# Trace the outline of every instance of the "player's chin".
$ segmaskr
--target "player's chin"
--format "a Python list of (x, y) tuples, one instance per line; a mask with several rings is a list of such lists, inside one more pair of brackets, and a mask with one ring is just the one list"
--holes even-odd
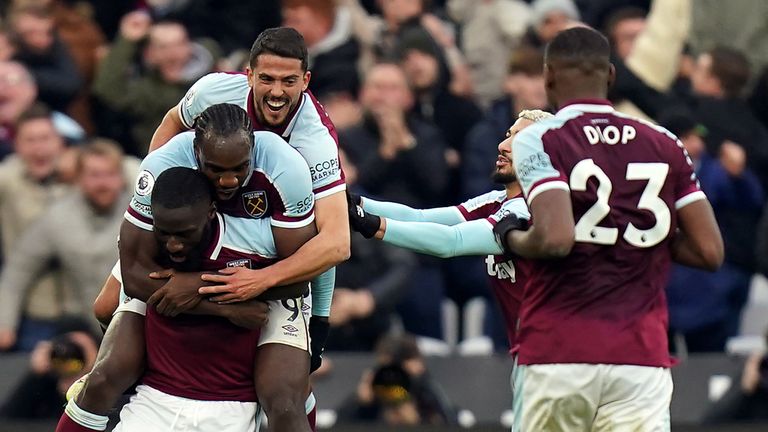
[(218, 200), (222, 201), (226, 201), (232, 199), (235, 195), (237, 193), (237, 189), (233, 189), (231, 190), (217, 190), (217, 192), (216, 192)]

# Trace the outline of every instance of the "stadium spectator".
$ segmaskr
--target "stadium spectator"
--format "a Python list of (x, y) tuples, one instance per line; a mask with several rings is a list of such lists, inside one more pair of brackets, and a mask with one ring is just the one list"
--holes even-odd
[(62, 42), (54, 26), (54, 18), (48, 6), (32, 4), (13, 7), (9, 14), (10, 29), (13, 35), (16, 51), (14, 58), (28, 67), (37, 84), (40, 100), (46, 103), (54, 110), (65, 111), (84, 83), (81, 77), (69, 51)]
[[(453, 94), (448, 87), (448, 72), (441, 64), (437, 47), (427, 33), (421, 29), (414, 28), (403, 34), (398, 47), (398, 57), (415, 97), (416, 102), (411, 110), (424, 119), (437, 125), (450, 148), (446, 155), (446, 159), (451, 169), (457, 172), (461, 161), (460, 157), (468, 131), (482, 118), (482, 113), (472, 100)], [(452, 175), (449, 190), (454, 194), (459, 190), (459, 175)]]
[(727, 141), (723, 143), (719, 157), (713, 157), (707, 153), (704, 143), (705, 130), (698, 124), (688, 110), (675, 109), (662, 113), (659, 123), (679, 137), (692, 160), (702, 188), (711, 203), (723, 237), (725, 246), (725, 262), (717, 272), (713, 273), (674, 264), (667, 289), (671, 333), (684, 336), (687, 352), (709, 352), (724, 351), (727, 339), (737, 335), (742, 310), (747, 299), (752, 274), (755, 268), (756, 231), (765, 198), (762, 188), (755, 174), (746, 168), (744, 153), (740, 146)]
[[(56, 291), (51, 300), (64, 299), (58, 306), (59, 314), (75, 316), (93, 323), (95, 331), (99, 329), (91, 318), (92, 304), (103, 282), (104, 274), (110, 271), (118, 255), (114, 242), (117, 236), (129, 198), (124, 186), (123, 165), (123, 155), (118, 145), (109, 141), (97, 139), (85, 145), (80, 151), (78, 162), (77, 190), (52, 202), (49, 208), (34, 222), (29, 225), (15, 243), (13, 253), (8, 255), (6, 264), (0, 276), (0, 327), (6, 338), (13, 340), (19, 330), (18, 323), (22, 315), (23, 304), (30, 290), (39, 280), (39, 275), (56, 262), (60, 268), (63, 285), (68, 289)], [(88, 246), (83, 248), (84, 240)]]
[[(747, 166), (758, 176), (764, 189), (768, 188), (768, 131), (755, 117), (742, 97), (750, 76), (750, 65), (744, 54), (729, 48), (717, 47), (707, 52), (699, 55), (691, 82), (694, 95), (694, 112), (696, 116), (709, 131), (706, 139), (707, 149), (710, 154), (719, 154), (723, 151), (729, 153), (733, 151), (741, 151), (745, 152)], [(733, 146), (728, 146), (724, 151), (721, 147), (726, 140), (737, 144), (740, 150)]]
[[(64, 150), (63, 138), (55, 130), (50, 112), (46, 107), (36, 105), (18, 118), (14, 143), (15, 153), (0, 164), (0, 210), (2, 246), (2, 253), (6, 260), (13, 255), (18, 246), (21, 235), (34, 220), (44, 214), (50, 203), (67, 193), (67, 187), (57, 180), (57, 163)], [(22, 311), (14, 311), (14, 317), (20, 312), (25, 316), (17, 332), (10, 330), (18, 324), (15, 320), (0, 329), (0, 350), (7, 350), (16, 345), (19, 349), (27, 351), (33, 349), (37, 341), (48, 338), (52, 335), (53, 327), (50, 321), (58, 314), (57, 293), (60, 288), (60, 279), (54, 270), (49, 269), (41, 274), (34, 287), (30, 288)], [(2, 72), (5, 65), (0, 65), (0, 77), (4, 76)]]
[(312, 75), (310, 82), (310, 90), (319, 98), (330, 92), (338, 91), (354, 94), (359, 86), (357, 67), (359, 52), (358, 42), (352, 37), (351, 19), (349, 9), (335, 5), (334, 0), (282, 0), (283, 14), (283, 26), (292, 27), (303, 35), (308, 51), (308, 65)]
[(765, 67), (757, 81), (748, 101), (752, 110), (755, 115), (762, 123), (764, 127), (768, 128), (768, 67)]
[(389, 336), (379, 342), (376, 349), (377, 363), (373, 368), (364, 371), (358, 384), (355, 394), (349, 397), (339, 409), (339, 417), (343, 420), (360, 423), (381, 422), (391, 427), (398, 427), (420, 425), (448, 425), (457, 423), (456, 411), (451, 401), (449, 401), (440, 387), (429, 375), (426, 365), (416, 342), (412, 336)]
[(98, 342), (90, 330), (90, 326), (85, 322), (77, 320), (66, 320), (57, 328), (56, 335), (49, 340), (40, 341), (31, 353), (29, 370), (10, 393), (0, 409), (0, 417), (11, 419), (39, 420), (44, 419), (56, 419), (62, 414), (65, 403), (65, 394), (71, 385), (93, 366), (98, 348)]
[[(178, 22), (163, 21), (152, 23), (150, 16), (145, 11), (135, 11), (126, 15), (121, 22), (120, 33), (107, 55), (102, 61), (96, 74), (93, 91), (102, 102), (112, 109), (133, 119), (131, 134), (133, 145), (126, 151), (145, 156), (153, 133), (170, 106), (175, 105), (195, 81), (213, 70), (216, 60), (216, 48), (191, 41), (184, 26)], [(145, 39), (147, 43), (142, 55), (144, 70), (135, 74), (134, 58), (140, 50), (140, 42)]]
[(531, 19), (530, 26), (524, 37), (524, 43), (537, 48), (542, 48), (550, 41), (561, 31), (570, 27), (580, 20), (580, 14), (573, 0), (534, 0), (531, 5)]
[(7, 27), (4, 23), (0, 23), (0, 61), (4, 62), (12, 59), (15, 54), (16, 49), (9, 31)]
[(105, 36), (99, 26), (88, 13), (82, 2), (71, 0), (51, 0), (52, 13), (55, 27), (63, 43), (67, 48), (84, 82), (75, 98), (68, 107), (67, 112), (71, 116), (91, 134), (96, 130), (92, 119), (91, 108), (91, 95), (90, 88), (94, 77), (99, 55), (106, 42)]
[(446, 79), (452, 92), (466, 96), (472, 94), (472, 81), (469, 69), (462, 53), (456, 45), (453, 28), (445, 21), (428, 12), (428, 0), (390, 0), (378, 2), (382, 16), (368, 14), (358, 0), (336, 0), (338, 4), (346, 6), (351, 12), (354, 33), (361, 47), (361, 64), (364, 71), (368, 70), (372, 65), (379, 61), (390, 61), (396, 58), (400, 41), (407, 32), (423, 30), (427, 32), (439, 48), (439, 58), (448, 72)]
[(461, 174), (462, 186), (461, 190), (462, 198), (475, 197), (492, 190), (495, 186), (491, 179), (489, 169), (498, 156), (498, 150), (491, 144), (503, 141), (508, 128), (518, 119), (518, 113), (524, 109), (544, 109), (548, 106), (543, 79), (543, 55), (539, 50), (529, 47), (521, 47), (514, 51), (508, 60), (507, 71), (503, 84), (504, 96), (495, 101), (483, 119), (469, 131), (465, 142), (462, 157)]
[[(389, 201), (400, 202), (416, 208), (437, 206), (442, 203), (448, 178), (448, 170), (444, 156), (446, 147), (438, 130), (434, 125), (420, 119), (409, 110), (414, 101), (404, 74), (398, 65), (390, 64), (379, 64), (370, 70), (362, 87), (360, 99), (364, 111), (363, 120), (353, 128), (340, 132), (340, 142), (352, 162), (358, 169), (358, 185), (373, 196)], [(413, 333), (438, 339), (442, 338), (440, 303), (434, 300), (443, 296), (443, 285), (438, 261), (424, 257), (419, 259), (422, 265), (411, 280), (411, 289), (398, 309), (402, 316), (406, 329)]]
[[(13, 141), (16, 133), (19, 128), (18, 122), (21, 115), (32, 107), (36, 100), (38, 91), (34, 78), (29, 71), (23, 64), (13, 61), (0, 61), (0, 159), (8, 155), (13, 149)], [(76, 142), (84, 138), (84, 131), (74, 120), (59, 112), (54, 111), (51, 115), (55, 130), (69, 142)]]
[(606, 33), (612, 42), (612, 61), (616, 68), (616, 81), (609, 93), (609, 98), (616, 103), (616, 108), (620, 111), (646, 119), (657, 117), (661, 111), (678, 102), (670, 91), (672, 85), (676, 83), (683, 59), (684, 43), (690, 27), (691, 5), (689, 0), (657, 0), (652, 3), (651, 12), (645, 17), (643, 9), (632, 7), (620, 8), (608, 16), (606, 24)]
[(528, 5), (520, 0), (494, 0), (479, 2), (469, 2), (462, 0), (449, 0), (446, 5), (451, 17), (462, 25), (461, 49), (469, 66), (476, 101), (484, 108), (488, 108), (498, 96), (503, 84), (507, 59), (505, 55), (514, 51), (528, 27), (530, 12)]
[(768, 203), (764, 208), (762, 217), (758, 227), (757, 238), (757, 251), (756, 249), (758, 271), (768, 278)]
[[(357, 351), (372, 351), (382, 336), (391, 330), (394, 308), (408, 288), (408, 283), (416, 263), (414, 255), (406, 250), (389, 246), (383, 243), (366, 241), (360, 236), (351, 236), (351, 255), (349, 260), (337, 267), (336, 282), (331, 308), (333, 312), (329, 318), (331, 327), (326, 348), (332, 351), (350, 350)], [(347, 189), (353, 192), (361, 192), (356, 186), (357, 168), (340, 152), (342, 167), (346, 175)]]

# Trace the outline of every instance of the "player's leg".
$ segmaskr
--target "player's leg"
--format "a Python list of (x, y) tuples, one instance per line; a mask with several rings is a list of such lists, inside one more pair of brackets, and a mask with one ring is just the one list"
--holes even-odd
[(513, 432), (528, 431), (555, 432), (590, 432), (600, 397), (601, 379), (600, 365), (572, 364), (546, 364), (544, 365), (520, 365), (515, 370), (513, 380), (514, 403), (513, 408), (514, 415)]
[(105, 334), (94, 367), (86, 379), (82, 389), (69, 401), (56, 430), (62, 432), (104, 430), (108, 420), (106, 416), (125, 391), (138, 380), (144, 370), (145, 343), (144, 334), (144, 315), (146, 306), (143, 302), (133, 299), (121, 303)]
[(607, 367), (609, 371), (605, 380), (601, 403), (597, 410), (593, 430), (597, 431), (628, 432), (668, 432), (670, 428), (670, 407), (673, 384), (669, 369), (664, 368), (624, 365), (611, 365)]
[(269, 320), (263, 329), (255, 367), (255, 384), (259, 401), (267, 415), (271, 431), (311, 431), (307, 415), (306, 404), (309, 387), (309, 369), (310, 363), (308, 325), (307, 318), (304, 312), (308, 310), (307, 305), (300, 298), (269, 302), (270, 306)]

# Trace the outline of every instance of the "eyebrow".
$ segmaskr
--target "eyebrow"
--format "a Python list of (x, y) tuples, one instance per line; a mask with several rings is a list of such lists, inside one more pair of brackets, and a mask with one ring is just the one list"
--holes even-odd
[[(279, 79), (277, 78), (276, 78), (271, 75), (262, 72), (257, 75), (261, 79), (267, 78), (272, 79)], [(292, 74), (282, 78), (278, 78), (281, 80), (294, 79), (298, 79), (299, 77), (300, 76), (296, 74)]]
[(245, 160), (239, 164), (233, 167), (223, 167), (213, 163), (209, 162), (204, 162), (205, 166), (212, 169), (225, 171), (226, 170), (232, 170), (243, 167), (245, 165), (250, 163), (252, 159), (248, 158), (250, 159)]

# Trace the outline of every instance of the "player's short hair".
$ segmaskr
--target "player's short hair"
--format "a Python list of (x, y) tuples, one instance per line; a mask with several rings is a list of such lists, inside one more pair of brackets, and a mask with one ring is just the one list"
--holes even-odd
[(508, 75), (519, 74), (523, 74), (529, 76), (538, 76), (543, 74), (543, 68), (544, 58), (541, 50), (539, 49), (527, 46), (523, 46), (513, 51), (508, 66)]
[(561, 32), (547, 45), (545, 53), (545, 63), (550, 64), (555, 62), (562, 66), (579, 69), (582, 73), (589, 74), (598, 71), (608, 70), (610, 66), (610, 46), (606, 37), (594, 29), (586, 27), (575, 27)]
[(724, 93), (728, 96), (733, 97), (737, 97), (742, 93), (750, 78), (750, 63), (746, 56), (741, 52), (735, 49), (722, 46), (718, 46), (708, 52), (711, 58), (711, 74), (715, 76), (719, 81)]
[(78, 173), (81, 173), (83, 168), (85, 159), (91, 156), (98, 156), (108, 158), (114, 163), (117, 168), (122, 170), (122, 165), (124, 154), (120, 146), (114, 141), (110, 139), (97, 137), (88, 141), (82, 146), (78, 150), (76, 165), (76, 169)]
[(533, 122), (537, 122), (554, 116), (553, 114), (546, 111), (541, 110), (537, 109), (531, 110), (522, 110), (518, 115), (518, 119), (525, 119)]
[(295, 29), (288, 27), (278, 27), (264, 30), (253, 43), (249, 57), (249, 65), (254, 68), (259, 56), (263, 54), (272, 54), (277, 56), (297, 59), (301, 61), (301, 67), (303, 71), (308, 71), (308, 53), (306, 44), (302, 35)]
[(16, 129), (18, 129), (23, 125), (34, 120), (45, 119), (52, 121), (52, 112), (48, 106), (43, 103), (39, 102), (35, 102), (26, 110), (20, 115), (16, 122)]
[(194, 123), (195, 138), (194, 140), (195, 146), (201, 146), (203, 141), (208, 142), (215, 137), (228, 137), (238, 133), (242, 135), (252, 147), (254, 143), (253, 132), (253, 125), (251, 120), (246, 111), (237, 105), (223, 103), (213, 105), (204, 110), (196, 119)]
[(155, 181), (152, 193), (151, 202), (152, 207), (156, 208), (160, 207), (168, 209), (175, 209), (203, 204), (209, 205), (213, 200), (214, 193), (212, 184), (203, 173), (195, 169), (184, 167), (172, 167), (162, 172)]

